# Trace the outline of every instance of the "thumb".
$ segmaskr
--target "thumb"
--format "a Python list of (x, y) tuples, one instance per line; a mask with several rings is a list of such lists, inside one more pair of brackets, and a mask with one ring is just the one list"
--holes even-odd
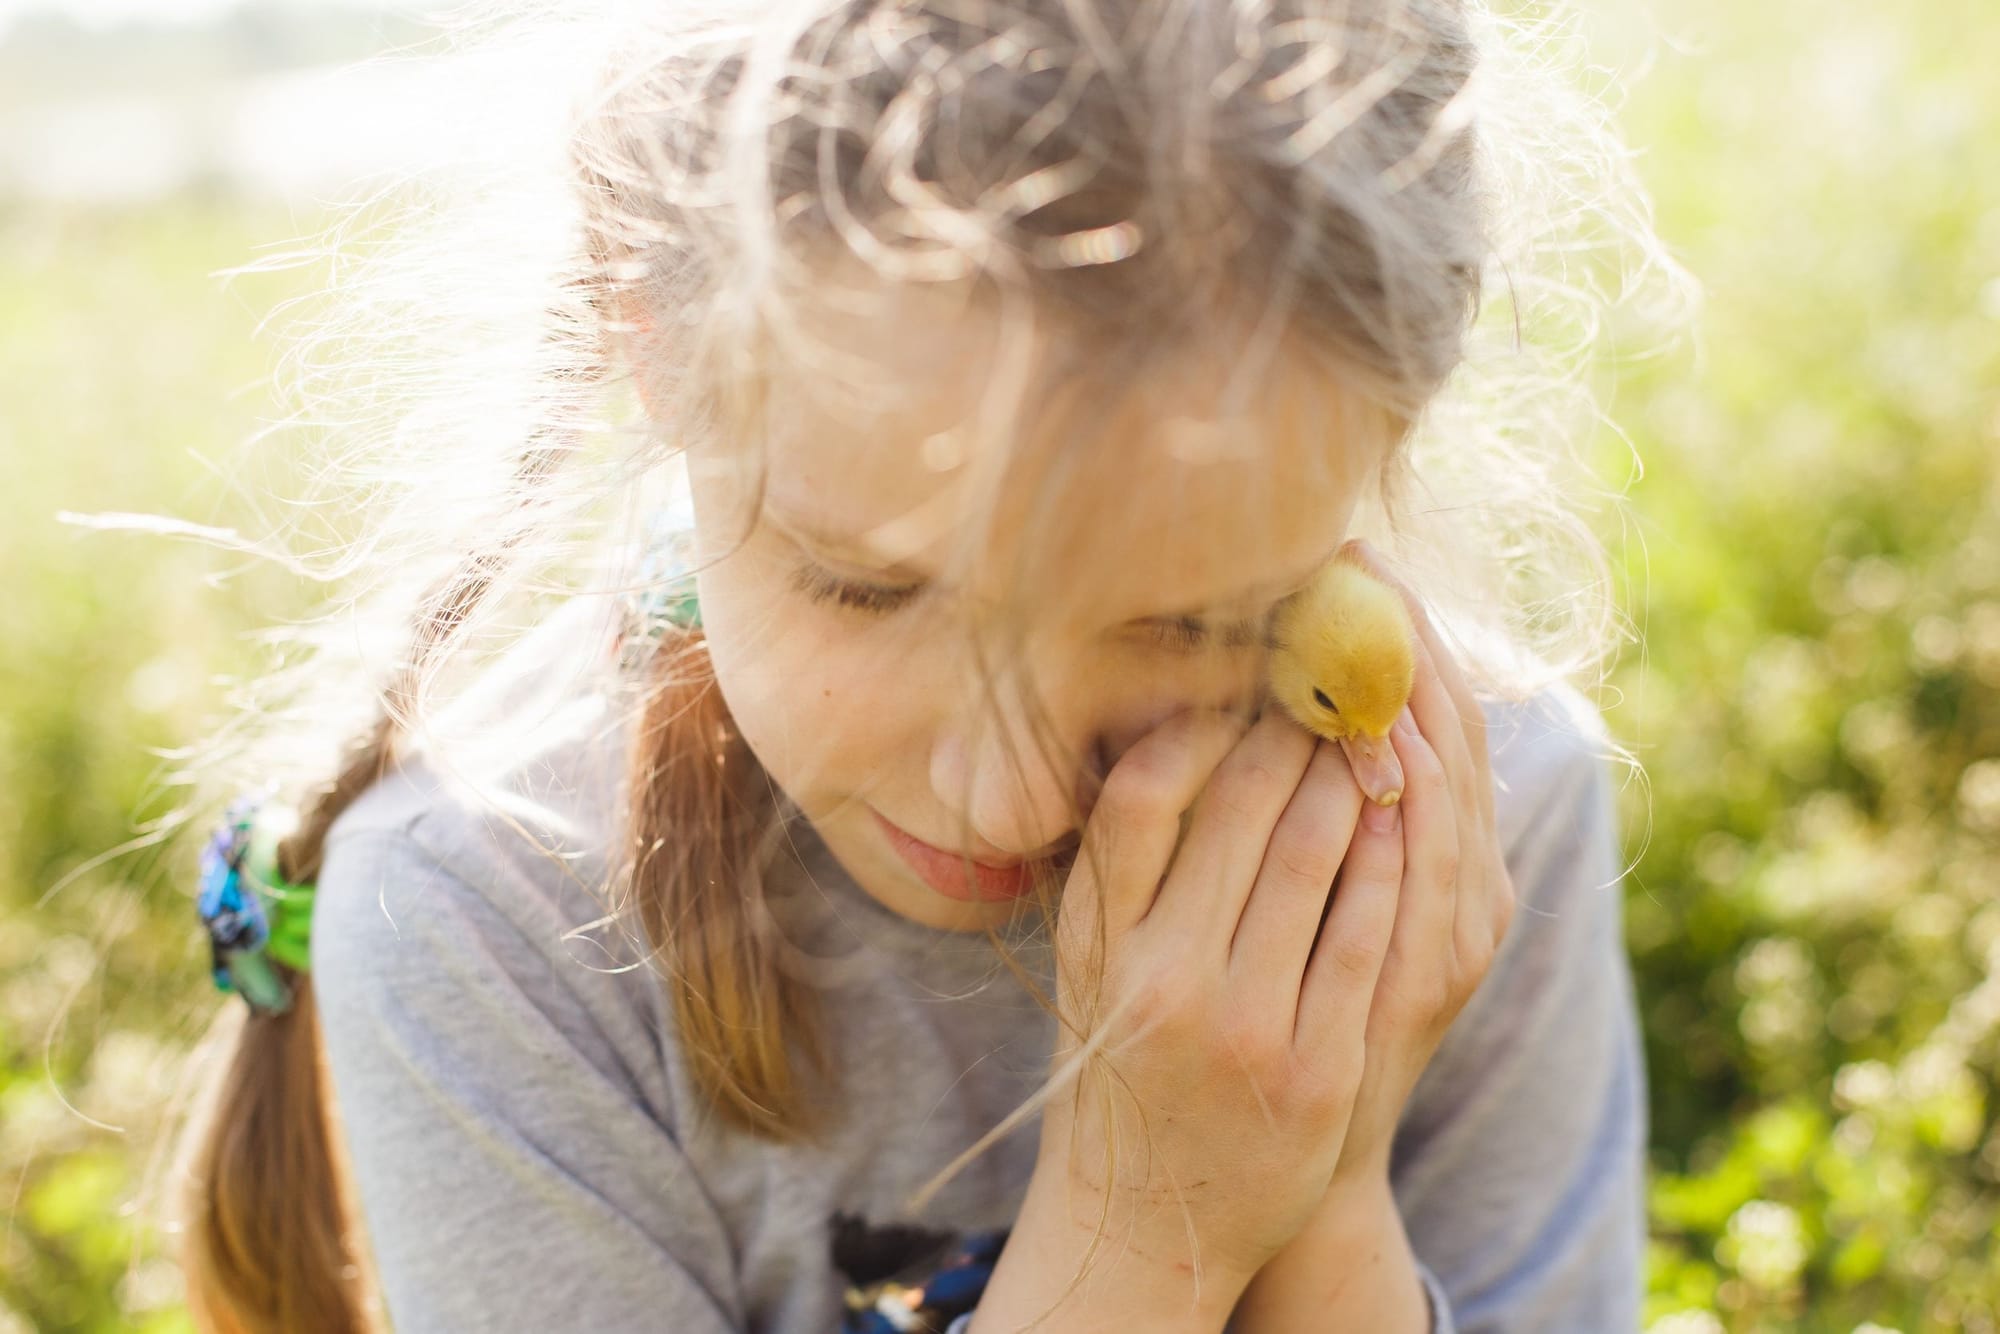
[(1128, 749), (1108, 774), (1084, 830), (1076, 860), (1063, 896), (1061, 915), (1074, 921), (1103, 921), (1107, 938), (1121, 938), (1148, 914), (1187, 831), (1194, 804), (1220, 762), (1244, 735), (1250, 720), (1212, 708), (1184, 711), (1168, 718)]

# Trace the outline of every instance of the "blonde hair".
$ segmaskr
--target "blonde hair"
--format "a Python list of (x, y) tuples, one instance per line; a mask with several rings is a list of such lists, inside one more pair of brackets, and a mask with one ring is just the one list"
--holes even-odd
[[(1355, 528), (1398, 556), (1459, 642), (1476, 686), (1509, 696), (1605, 670), (1620, 633), (1606, 562), (1584, 510), (1597, 489), (1577, 451), (1598, 420), (1589, 383), (1614, 312), (1623, 331), (1673, 327), (1692, 305), (1693, 281), (1664, 253), (1603, 101), (1573, 79), (1583, 57), (1572, 15), (1555, 5), (1507, 19), (1470, 0), (683, 0), (679, 3), (476, 14), (438, 60), (506, 87), (505, 104), (468, 100), (495, 151), (467, 157), (405, 199), (400, 185), (356, 206), (299, 260), (331, 259), (334, 273), (285, 363), (299, 406), (289, 425), (326, 449), (325, 489), (267, 544), (334, 589), (327, 616), (285, 639), (285, 655), (194, 772), (219, 797), (245, 778), (290, 780), (306, 815), (280, 856), (292, 879), (315, 876), (331, 823), (408, 745), (431, 743), (434, 710), (554, 600), (630, 591), (637, 526), (661, 501), (662, 464), (698, 444), (732, 448), (765, 399), (769, 351), (839, 366), (839, 349), (805, 341), (802, 303), (834, 263), (898, 284), (968, 284), (1130, 361), (1196, 336), (1218, 308), (1245, 311), (1252, 362), (1284, 331), (1303, 335), (1400, 426), (1398, 449)], [(814, 998), (760, 925), (754, 891), (781, 803), (721, 701), (700, 632), (669, 634), (638, 675), (621, 858), (606, 894), (654, 949), (695, 1075), (728, 1121), (773, 1141), (811, 1140), (828, 1109)], [(223, 1330), (357, 1330), (375, 1321), (356, 1221), (341, 1205), (306, 978), (291, 1016), (249, 1019), (225, 1077), (233, 1118), (192, 1126), (189, 1270), (202, 1323)], [(636, 366), (647, 410), (638, 412), (620, 363)]]

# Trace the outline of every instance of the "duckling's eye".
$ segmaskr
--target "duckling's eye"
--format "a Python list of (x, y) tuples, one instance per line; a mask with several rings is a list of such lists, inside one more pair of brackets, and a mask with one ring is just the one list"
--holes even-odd
[(913, 601), (923, 588), (922, 584), (899, 587), (888, 587), (844, 579), (814, 564), (802, 563), (794, 569), (791, 582), (794, 588), (815, 603), (835, 602), (844, 607), (880, 615), (891, 613)]
[(1322, 689), (1315, 687), (1313, 691), (1313, 698), (1320, 706), (1331, 712), (1338, 713), (1338, 709)]

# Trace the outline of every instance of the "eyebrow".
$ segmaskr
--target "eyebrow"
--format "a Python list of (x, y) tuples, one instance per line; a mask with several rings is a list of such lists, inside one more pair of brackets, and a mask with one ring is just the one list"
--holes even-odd
[[(933, 572), (901, 562), (887, 560), (849, 537), (821, 529), (812, 522), (782, 515), (768, 504), (763, 514), (783, 535), (826, 554), (868, 567), (871, 573), (912, 584), (937, 582)], [(1264, 600), (1281, 601), (1309, 585), (1339, 550), (1340, 543), (1302, 574), (1259, 582), (1209, 600), (1204, 606), (1153, 613), (1131, 618), (1133, 623), (1197, 619), (1217, 609), (1248, 606)]]
[(786, 516), (767, 503), (763, 511), (764, 518), (785, 535), (830, 555), (868, 566), (877, 573), (914, 582), (930, 580), (935, 576), (919, 568), (885, 558), (881, 553), (869, 549), (853, 537), (822, 529), (812, 522)]

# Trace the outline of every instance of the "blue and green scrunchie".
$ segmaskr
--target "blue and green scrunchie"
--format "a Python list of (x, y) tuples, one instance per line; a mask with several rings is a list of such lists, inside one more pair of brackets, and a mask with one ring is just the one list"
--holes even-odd
[[(233, 802), (201, 854), (197, 911), (210, 939), (213, 978), (218, 989), (242, 995), (254, 1014), (282, 1014), (292, 1006), (291, 986), (274, 964), (298, 974), (309, 970), (313, 885), (288, 882), (278, 870), (277, 844), (295, 828), (297, 817), (292, 808), (257, 795), (246, 795)], [(631, 600), (638, 641), (656, 642), (669, 626), (700, 627), (701, 619), (690, 561), (691, 535), (685, 527), (658, 522), (648, 529), (641, 591)]]
[(241, 994), (254, 1014), (282, 1014), (291, 1008), (291, 988), (273, 964), (301, 973), (308, 968), (313, 886), (287, 882), (278, 870), (277, 845), (296, 824), (296, 815), (289, 808), (251, 795), (233, 803), (201, 854), (197, 912), (209, 935), (214, 982), (220, 990)]

